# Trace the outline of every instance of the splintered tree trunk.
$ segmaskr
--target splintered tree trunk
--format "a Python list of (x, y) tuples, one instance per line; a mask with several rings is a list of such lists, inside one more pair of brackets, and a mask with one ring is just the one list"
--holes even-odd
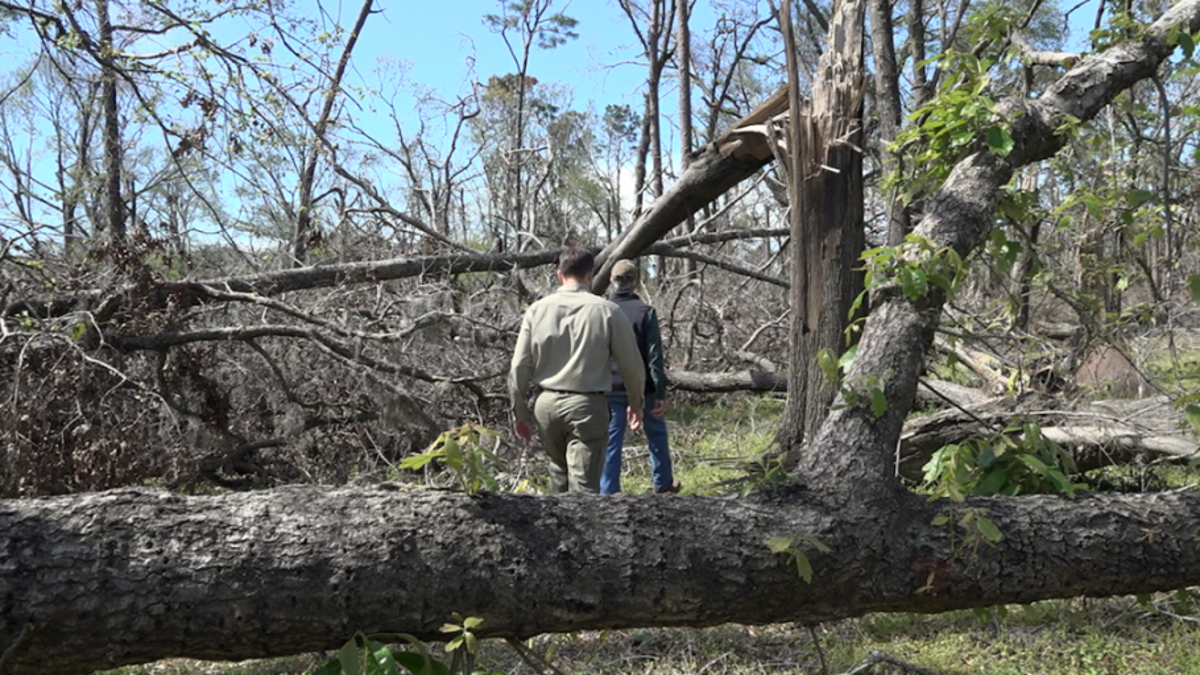
[[(831, 21), (830, 42), (819, 63), (810, 106), (802, 110), (794, 69), (789, 78), (790, 95), (789, 174), (792, 220), (791, 340), (789, 350), (789, 401), (777, 439), (785, 450), (801, 445), (824, 418), (838, 388), (817, 365), (818, 354), (826, 349), (836, 357), (846, 349), (845, 333), (851, 304), (862, 288), (861, 275), (855, 271), (863, 245), (862, 120), (864, 82), (862, 65), (865, 0), (846, 0), (839, 4)], [(784, 18), (785, 29), (790, 33), (790, 17)], [(781, 6), (787, 12), (788, 1)]]
[[(806, 480), (743, 500), (691, 497), (481, 494), (400, 490), (390, 485), (329, 490), (311, 486), (210, 497), (186, 497), (148, 488), (30, 500), (0, 500), (0, 667), (15, 673), (78, 673), (172, 656), (238, 660), (334, 648), (358, 631), (444, 638), (437, 630), (453, 613), (481, 617), (480, 638), (587, 629), (829, 620), (877, 611), (931, 612), (1069, 596), (1144, 593), (1200, 584), (1200, 495), (1194, 491), (1153, 494), (971, 498), (956, 504), (905, 492), (894, 479), (894, 453), (945, 299), (937, 291), (913, 300), (887, 285), (880, 287), (846, 380), (849, 390), (873, 375), (889, 405), (883, 411), (843, 395), (811, 439), (797, 469)], [(1068, 139), (1057, 131), (1066, 120), (1090, 120), (1120, 92), (1155, 73), (1172, 52), (1171, 39), (1200, 30), (1200, 0), (1182, 0), (1133, 40), (1088, 57), (1035, 100), (1010, 98), (997, 105), (997, 116), (1011, 126), (1014, 145), (1007, 158), (983, 150), (960, 161), (934, 196), (916, 233), (964, 257), (984, 242), (995, 218), (996, 195), (1019, 167), (1052, 157)], [(990, 519), (1001, 535), (990, 544), (961, 522), (965, 517)], [(812, 584), (797, 577), (797, 554), (812, 564)], [(766, 540), (792, 541), (774, 554)]]

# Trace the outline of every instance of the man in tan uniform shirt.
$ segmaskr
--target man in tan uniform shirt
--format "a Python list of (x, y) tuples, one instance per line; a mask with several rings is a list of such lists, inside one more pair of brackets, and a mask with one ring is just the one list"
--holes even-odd
[(583, 248), (567, 247), (561, 252), (557, 274), (562, 287), (556, 292), (532, 304), (525, 312), (507, 380), (515, 417), (514, 432), (521, 441), (532, 439), (531, 413), (526, 399), (530, 382), (542, 388), (533, 409), (545, 450), (550, 458), (551, 490), (555, 492), (578, 491), (599, 492), (599, 481), (606, 453), (609, 413), (606, 395), (611, 389), (610, 358), (614, 360), (629, 390), (628, 420), (632, 429), (641, 428), (645, 369), (631, 324), (622, 311), (614, 304), (590, 292), (595, 257)]

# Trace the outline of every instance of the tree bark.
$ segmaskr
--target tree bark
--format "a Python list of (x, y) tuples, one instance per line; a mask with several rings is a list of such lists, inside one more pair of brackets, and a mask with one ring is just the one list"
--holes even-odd
[[(677, 28), (676, 43), (678, 54), (679, 98), (680, 152), (681, 169), (685, 172), (689, 164), (692, 151), (693, 137), (691, 94), (692, 83), (691, 72), (692, 65), (689, 9), (691, 0), (677, 0), (676, 14)], [(686, 260), (684, 266), (684, 274), (689, 277), (693, 276), (697, 270), (696, 260)], [(685, 234), (690, 233), (694, 230), (694, 220), (689, 216), (685, 229)]]
[[(537, 496), (393, 491), (384, 487), (335, 491), (308, 486), (216, 497), (185, 497), (155, 490), (131, 489), (58, 498), (0, 502), (0, 584), (0, 645), (10, 648), (9, 673), (69, 674), (171, 657), (234, 660), (336, 648), (355, 633), (405, 632), (436, 641), (451, 612), (484, 618), (479, 637), (518, 637), (588, 629), (830, 620), (878, 611), (930, 612), (1068, 596), (1139, 593), (1200, 584), (1200, 551), (1195, 542), (1200, 493), (974, 500), (961, 505), (931, 504), (912, 494), (894, 502), (839, 509), (806, 492), (782, 493), (760, 501), (642, 496)], [(993, 547), (929, 523), (938, 515), (961, 515), (968, 508), (994, 521), (1005, 537)], [(814, 583), (803, 583), (787, 556), (771, 553), (764, 541), (771, 536), (814, 536), (832, 550), (828, 554), (798, 543), (814, 569)]]
[(101, 68), (101, 96), (103, 105), (105, 188), (105, 223), (109, 231), (109, 237), (115, 244), (123, 244), (126, 238), (125, 206), (121, 193), (123, 153), (118, 101), (116, 65), (113, 61), (116, 52), (108, 0), (96, 0), (96, 9), (99, 26), (99, 57)]
[[(875, 113), (879, 121), (879, 157), (883, 176), (892, 176), (898, 169), (897, 156), (889, 147), (896, 137), (901, 124), (902, 113), (898, 66), (893, 39), (892, 5), (886, 0), (868, 0), (868, 5), (875, 72)], [(894, 246), (900, 244), (911, 228), (911, 219), (907, 209), (894, 189), (890, 194), (884, 195), (888, 237), (888, 244)]]
[(786, 89), (780, 89), (719, 139), (707, 145), (692, 158), (687, 171), (629, 228), (597, 256), (597, 271), (591, 289), (601, 295), (607, 290), (612, 266), (621, 259), (638, 257), (651, 245), (667, 234), (673, 228), (775, 159), (763, 130), (763, 123), (787, 110)]
[(802, 111), (795, 71), (790, 74), (789, 190), (792, 217), (791, 276), (791, 339), (789, 345), (789, 396), (787, 409), (777, 437), (781, 447), (799, 448), (821, 424), (836, 394), (838, 382), (828, 382), (826, 373), (816, 364), (822, 350), (839, 356), (846, 348), (845, 331), (852, 302), (862, 289), (859, 256), (863, 249), (862, 116), (865, 84), (863, 73), (863, 32), (866, 0), (845, 0), (838, 4), (831, 21), (829, 45), (819, 62), (811, 104)]

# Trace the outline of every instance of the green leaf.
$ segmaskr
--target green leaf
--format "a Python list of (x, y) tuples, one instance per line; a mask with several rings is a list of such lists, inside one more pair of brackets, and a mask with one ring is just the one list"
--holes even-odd
[(1187, 281), (1188, 286), (1190, 290), (1193, 301), (1200, 302), (1200, 275), (1190, 275)]
[(1003, 535), (997, 526), (990, 520), (982, 516), (975, 517), (975, 525), (980, 534), (987, 540), (992, 543), (997, 543), (1003, 539)]
[(1195, 46), (1195, 42), (1192, 36), (1185, 32), (1180, 32), (1178, 43), (1181, 48), (1186, 59), (1191, 59), (1193, 56)]
[(478, 652), (478, 639), (472, 632), (466, 632), (464, 635), (466, 647), (469, 653), (474, 654)]
[(418, 470), (424, 467), (434, 460), (444, 456), (444, 450), (438, 450), (409, 456), (402, 460), (399, 464), (399, 468), (403, 469)]
[(396, 662), (415, 675), (450, 675), (449, 667), (441, 661), (431, 658), (426, 655), (413, 652), (394, 652), (393, 656)]
[(882, 390), (876, 387), (871, 390), (871, 410), (877, 418), (882, 418), (886, 413), (888, 409), (888, 402)]
[(1007, 157), (1011, 152), (1014, 146), (1014, 140), (1007, 130), (998, 125), (987, 128), (987, 142), (989, 149), (1002, 157)]
[(365, 671), (366, 675), (398, 675), (396, 664), (389, 651), (381, 645), (378, 650), (369, 645), (365, 653), (366, 668)]
[(843, 372), (847, 372), (855, 359), (857, 353), (858, 345), (856, 344), (845, 351), (838, 360), (837, 364), (839, 369)]
[(1185, 417), (1192, 426), (1196, 433), (1200, 433), (1200, 405), (1190, 404), (1185, 407)]
[(460, 634), (445, 645), (445, 650), (447, 653), (452, 652), (460, 647), (464, 643), (465, 639), (464, 635)]
[(1035, 456), (1027, 454), (1017, 454), (1016, 458), (1038, 473), (1044, 476), (1047, 476), (1049, 469), (1047, 465)]
[(1135, 208), (1148, 201), (1153, 198), (1153, 193), (1143, 189), (1133, 189), (1126, 193), (1125, 198), (1130, 207)]
[(446, 464), (455, 469), (461, 469), (463, 466), (463, 453), (461, 447), (455, 439), (446, 437), (444, 445)]
[(819, 552), (828, 553), (832, 551), (830, 547), (826, 545), (816, 537), (812, 535), (806, 535), (801, 537), (802, 540), (811, 543)]
[(357, 637), (350, 639), (339, 651), (338, 656), (343, 675), (361, 675), (362, 671), (359, 655), (359, 649), (357, 643)]
[(325, 663), (322, 667), (315, 671), (312, 675), (340, 675), (342, 671), (342, 667), (339, 659), (335, 658)]
[(928, 291), (928, 280), (924, 271), (919, 268), (913, 267), (906, 267), (901, 272), (901, 283), (904, 294), (911, 300), (916, 300), (925, 296)]
[(463, 626), (468, 629), (473, 629), (479, 627), (484, 621), (484, 619), (480, 617), (471, 616), (465, 618), (463, 622)]
[(800, 578), (807, 583), (811, 583), (813, 576), (813, 570), (810, 562), (805, 554), (799, 551), (794, 551), (794, 557)]
[(791, 537), (774, 536), (764, 540), (771, 552), (776, 554), (788, 552), (794, 548), (795, 542)]
[(931, 522), (931, 526), (938, 527), (944, 526), (949, 523), (949, 518), (944, 515), (935, 517)]
[(825, 378), (829, 382), (836, 382), (838, 379), (838, 362), (834, 357), (832, 351), (827, 348), (820, 350), (818, 354), (818, 365), (822, 372)]
[(997, 494), (1001, 491), (1008, 480), (1008, 473), (1007, 468), (1002, 465), (991, 470), (977, 486), (975, 490), (975, 494), (981, 496), (989, 496)]

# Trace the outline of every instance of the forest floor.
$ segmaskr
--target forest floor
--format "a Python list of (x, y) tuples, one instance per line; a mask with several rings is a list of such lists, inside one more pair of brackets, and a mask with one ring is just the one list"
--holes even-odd
[[(882, 614), (812, 626), (790, 624), (758, 627), (731, 625), (702, 629), (647, 629), (539, 636), (527, 644), (550, 660), (564, 673), (714, 674), (735, 673), (742, 675), (844, 673), (876, 650), (939, 673), (1005, 675), (1153, 675), (1200, 673), (1200, 591), (1182, 591), (1153, 597), (1055, 600), (978, 612), (962, 611), (934, 615)], [(746, 468), (769, 447), (783, 410), (783, 398), (732, 396), (700, 405), (680, 400), (668, 414), (677, 476), (684, 482), (684, 494), (730, 494), (745, 488)], [(174, 660), (116, 671), (122, 675), (269, 675), (312, 672), (333, 654), (313, 655), (229, 664)], [(1104, 483), (1171, 489), (1200, 483), (1200, 467), (1157, 467), (1106, 469)], [(506, 643), (493, 641), (481, 644), (478, 672), (488, 675), (534, 673)], [(635, 493), (649, 491), (649, 461), (642, 437), (630, 436), (626, 450), (624, 488)], [(904, 672), (882, 663), (867, 671), (876, 675)]]

